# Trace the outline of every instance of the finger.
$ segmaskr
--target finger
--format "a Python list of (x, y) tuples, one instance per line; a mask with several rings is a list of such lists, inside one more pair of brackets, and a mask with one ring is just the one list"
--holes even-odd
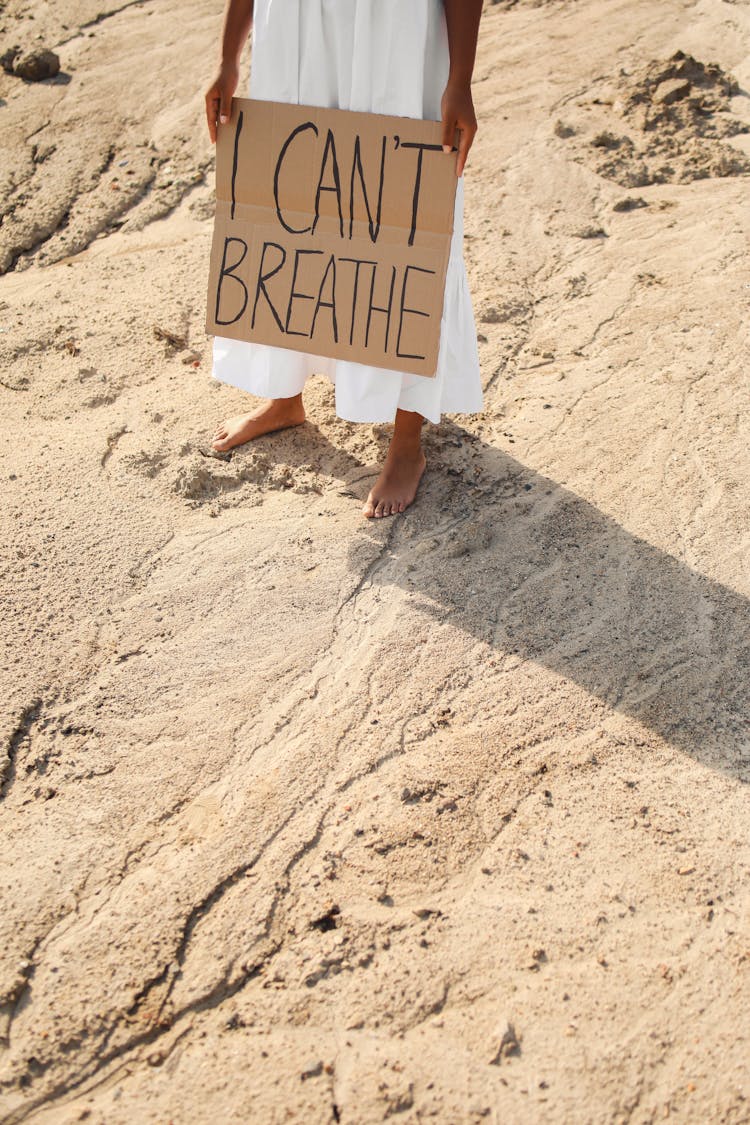
[(229, 120), (231, 113), (231, 95), (228, 95), (226, 90), (221, 90), (219, 118), (221, 124), (226, 124)]
[(458, 178), (463, 174), (464, 166), (476, 132), (476, 128), (463, 128), (460, 133), (456, 171)]
[(219, 100), (211, 93), (206, 96), (206, 113), (208, 129), (211, 142), (215, 144), (216, 138), (216, 123)]
[(441, 142), (443, 150), (445, 153), (452, 151), (456, 125), (455, 119), (444, 119), (442, 123), (442, 133)]

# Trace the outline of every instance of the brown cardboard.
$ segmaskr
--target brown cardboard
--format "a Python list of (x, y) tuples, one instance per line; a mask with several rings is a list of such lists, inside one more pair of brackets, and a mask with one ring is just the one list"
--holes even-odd
[(207, 332), (427, 376), (436, 373), (445, 281), (453, 224), (456, 153), (442, 153), (440, 122), (245, 99), (233, 99), (231, 120), (219, 128), (217, 144), (216, 213), (209, 272)]

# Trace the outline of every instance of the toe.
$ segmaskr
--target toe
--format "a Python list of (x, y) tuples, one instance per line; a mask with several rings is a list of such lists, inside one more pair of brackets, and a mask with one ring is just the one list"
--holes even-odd
[(362, 512), (366, 517), (370, 517), (374, 516), (375, 512), (375, 506), (372, 495), (370, 494), (362, 508)]
[(375, 508), (375, 517), (381, 517), (385, 514), (384, 509), (384, 501), (380, 500), (377, 504)]

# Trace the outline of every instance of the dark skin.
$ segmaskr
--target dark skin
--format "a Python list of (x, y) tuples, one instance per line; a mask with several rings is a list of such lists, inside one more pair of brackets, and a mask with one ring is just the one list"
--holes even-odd
[[(456, 170), (458, 176), (462, 175), (468, 154), (477, 131), (477, 124), (471, 92), (471, 83), (483, 0), (444, 0), (450, 57), (449, 77), (442, 97), (441, 112), (443, 127), (442, 143), (447, 152), (453, 147), (456, 130), (459, 134)], [(221, 61), (217, 75), (205, 95), (207, 123), (211, 141), (215, 143), (218, 124), (229, 119), (232, 99), (239, 82), (239, 62), (241, 53), (252, 26), (253, 0), (228, 0), (225, 11), (221, 44)]]
[(455, 130), (459, 131), (458, 155), (456, 168), (457, 176), (462, 176), (468, 154), (477, 131), (477, 124), (471, 91), (471, 82), (475, 59), (479, 25), (482, 9), (482, 0), (444, 0), (450, 55), (450, 68), (448, 81), (441, 101), (441, 111), (443, 126), (443, 148), (448, 152), (453, 145)]
[[(482, 0), (443, 0), (447, 26), (450, 58), (449, 77), (441, 100), (442, 142), (445, 152), (452, 151), (458, 132), (457, 177), (462, 175), (477, 129), (471, 89)], [(414, 498), (426, 464), (421, 445), (422, 414), (397, 409), (393, 434), (385, 463), (362, 509), (364, 516), (377, 518), (403, 512)], [(211, 141), (215, 143), (219, 124), (229, 121), (232, 99), (239, 82), (241, 53), (252, 26), (254, 0), (227, 0), (223, 26), (219, 69), (205, 96), (207, 123)], [(224, 451), (266, 433), (301, 424), (306, 418), (300, 394), (288, 398), (268, 400), (251, 412), (228, 419), (217, 427), (212, 444), (213, 449)]]

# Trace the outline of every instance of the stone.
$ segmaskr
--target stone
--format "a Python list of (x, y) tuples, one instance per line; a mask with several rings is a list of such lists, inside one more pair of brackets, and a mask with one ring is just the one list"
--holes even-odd
[(664, 105), (668, 105), (680, 100), (689, 95), (691, 88), (690, 82), (684, 79), (677, 78), (666, 80), (660, 83), (655, 90), (653, 97), (653, 101)]
[(43, 48), (39, 48), (26, 52), (18, 60), (13, 62), (13, 74), (30, 82), (35, 82), (56, 76), (60, 70), (60, 63), (59, 56), (53, 51)]

